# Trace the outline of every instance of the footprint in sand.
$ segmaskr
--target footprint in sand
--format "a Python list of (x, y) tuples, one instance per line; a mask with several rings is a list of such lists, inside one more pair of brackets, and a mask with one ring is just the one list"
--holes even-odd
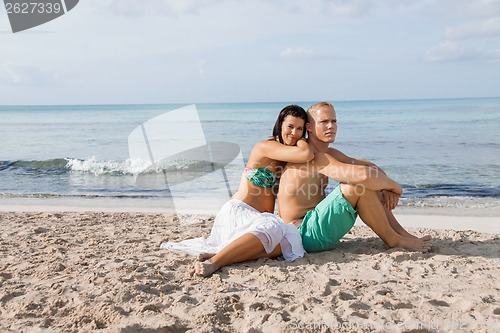
[(371, 308), (368, 304), (360, 302), (354, 302), (348, 307), (355, 310), (370, 310)]
[(431, 300), (428, 302), (432, 305), (437, 306), (448, 307), (450, 306), (447, 302), (439, 300)]
[(25, 295), (25, 292), (23, 291), (18, 291), (10, 293), (9, 293), (0, 298), (0, 303), (6, 303), (15, 298), (21, 296)]
[(400, 302), (396, 304), (392, 307), (395, 309), (411, 309), (415, 308), (412, 304), (408, 303)]
[(181, 296), (174, 300), (173, 304), (180, 303), (185, 303), (195, 305), (196, 305), (200, 302), (195, 298), (191, 297), (187, 295), (181, 295)]
[(250, 305), (249, 304), (249, 309), (252, 310), (256, 311), (260, 311), (264, 310), (268, 308), (266, 304), (259, 302), (257, 302)]
[(355, 299), (356, 297), (354, 295), (344, 292), (339, 292), (338, 296), (340, 300), (346, 301)]
[(392, 293), (392, 291), (388, 289), (383, 289), (376, 292), (379, 296), (380, 295), (384, 296), (390, 293)]

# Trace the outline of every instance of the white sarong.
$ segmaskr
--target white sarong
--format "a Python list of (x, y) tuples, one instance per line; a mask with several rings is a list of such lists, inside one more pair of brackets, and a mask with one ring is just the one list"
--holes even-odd
[(261, 213), (249, 205), (237, 199), (231, 199), (224, 205), (216, 216), (209, 238), (201, 237), (182, 241), (178, 243), (172, 242), (161, 243), (160, 247), (164, 249), (182, 251), (192, 255), (197, 255), (203, 253), (217, 253), (230, 243), (241, 236), (246, 233), (251, 233), (257, 236), (262, 243), (267, 253), (271, 253), (280, 243), (283, 256), (286, 261), (291, 261), (303, 257), (304, 253), (301, 238), (296, 227), (292, 224), (285, 224), (283, 220), (274, 214), (268, 213)]

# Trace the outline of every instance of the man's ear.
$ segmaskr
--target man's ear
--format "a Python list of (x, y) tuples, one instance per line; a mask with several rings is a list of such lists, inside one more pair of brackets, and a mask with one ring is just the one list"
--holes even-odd
[(306, 122), (305, 126), (306, 124), (306, 129), (309, 133), (310, 132), (312, 131), (312, 127), (310, 126), (312, 126), (310, 122)]

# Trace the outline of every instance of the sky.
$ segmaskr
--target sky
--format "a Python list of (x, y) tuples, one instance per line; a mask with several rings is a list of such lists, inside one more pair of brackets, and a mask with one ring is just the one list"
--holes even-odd
[(75, 8), (57, 19), (23, 32), (13, 33), (5, 9), (0, 6), (0, 105), (219, 103), (232, 102), (279, 102), (491, 97), (500, 97), (500, 0), (167, 0), (81, 0)]

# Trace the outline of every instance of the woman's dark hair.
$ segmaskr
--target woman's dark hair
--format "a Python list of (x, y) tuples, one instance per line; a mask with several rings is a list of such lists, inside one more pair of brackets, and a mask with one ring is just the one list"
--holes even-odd
[(273, 138), (278, 137), (279, 142), (283, 144), (284, 142), (282, 136), (282, 124), (285, 118), (289, 115), (300, 118), (304, 120), (304, 131), (301, 138), (304, 138), (306, 134), (305, 124), (307, 121), (307, 114), (305, 110), (301, 107), (297, 105), (288, 105), (280, 111), (277, 119), (273, 129)]

